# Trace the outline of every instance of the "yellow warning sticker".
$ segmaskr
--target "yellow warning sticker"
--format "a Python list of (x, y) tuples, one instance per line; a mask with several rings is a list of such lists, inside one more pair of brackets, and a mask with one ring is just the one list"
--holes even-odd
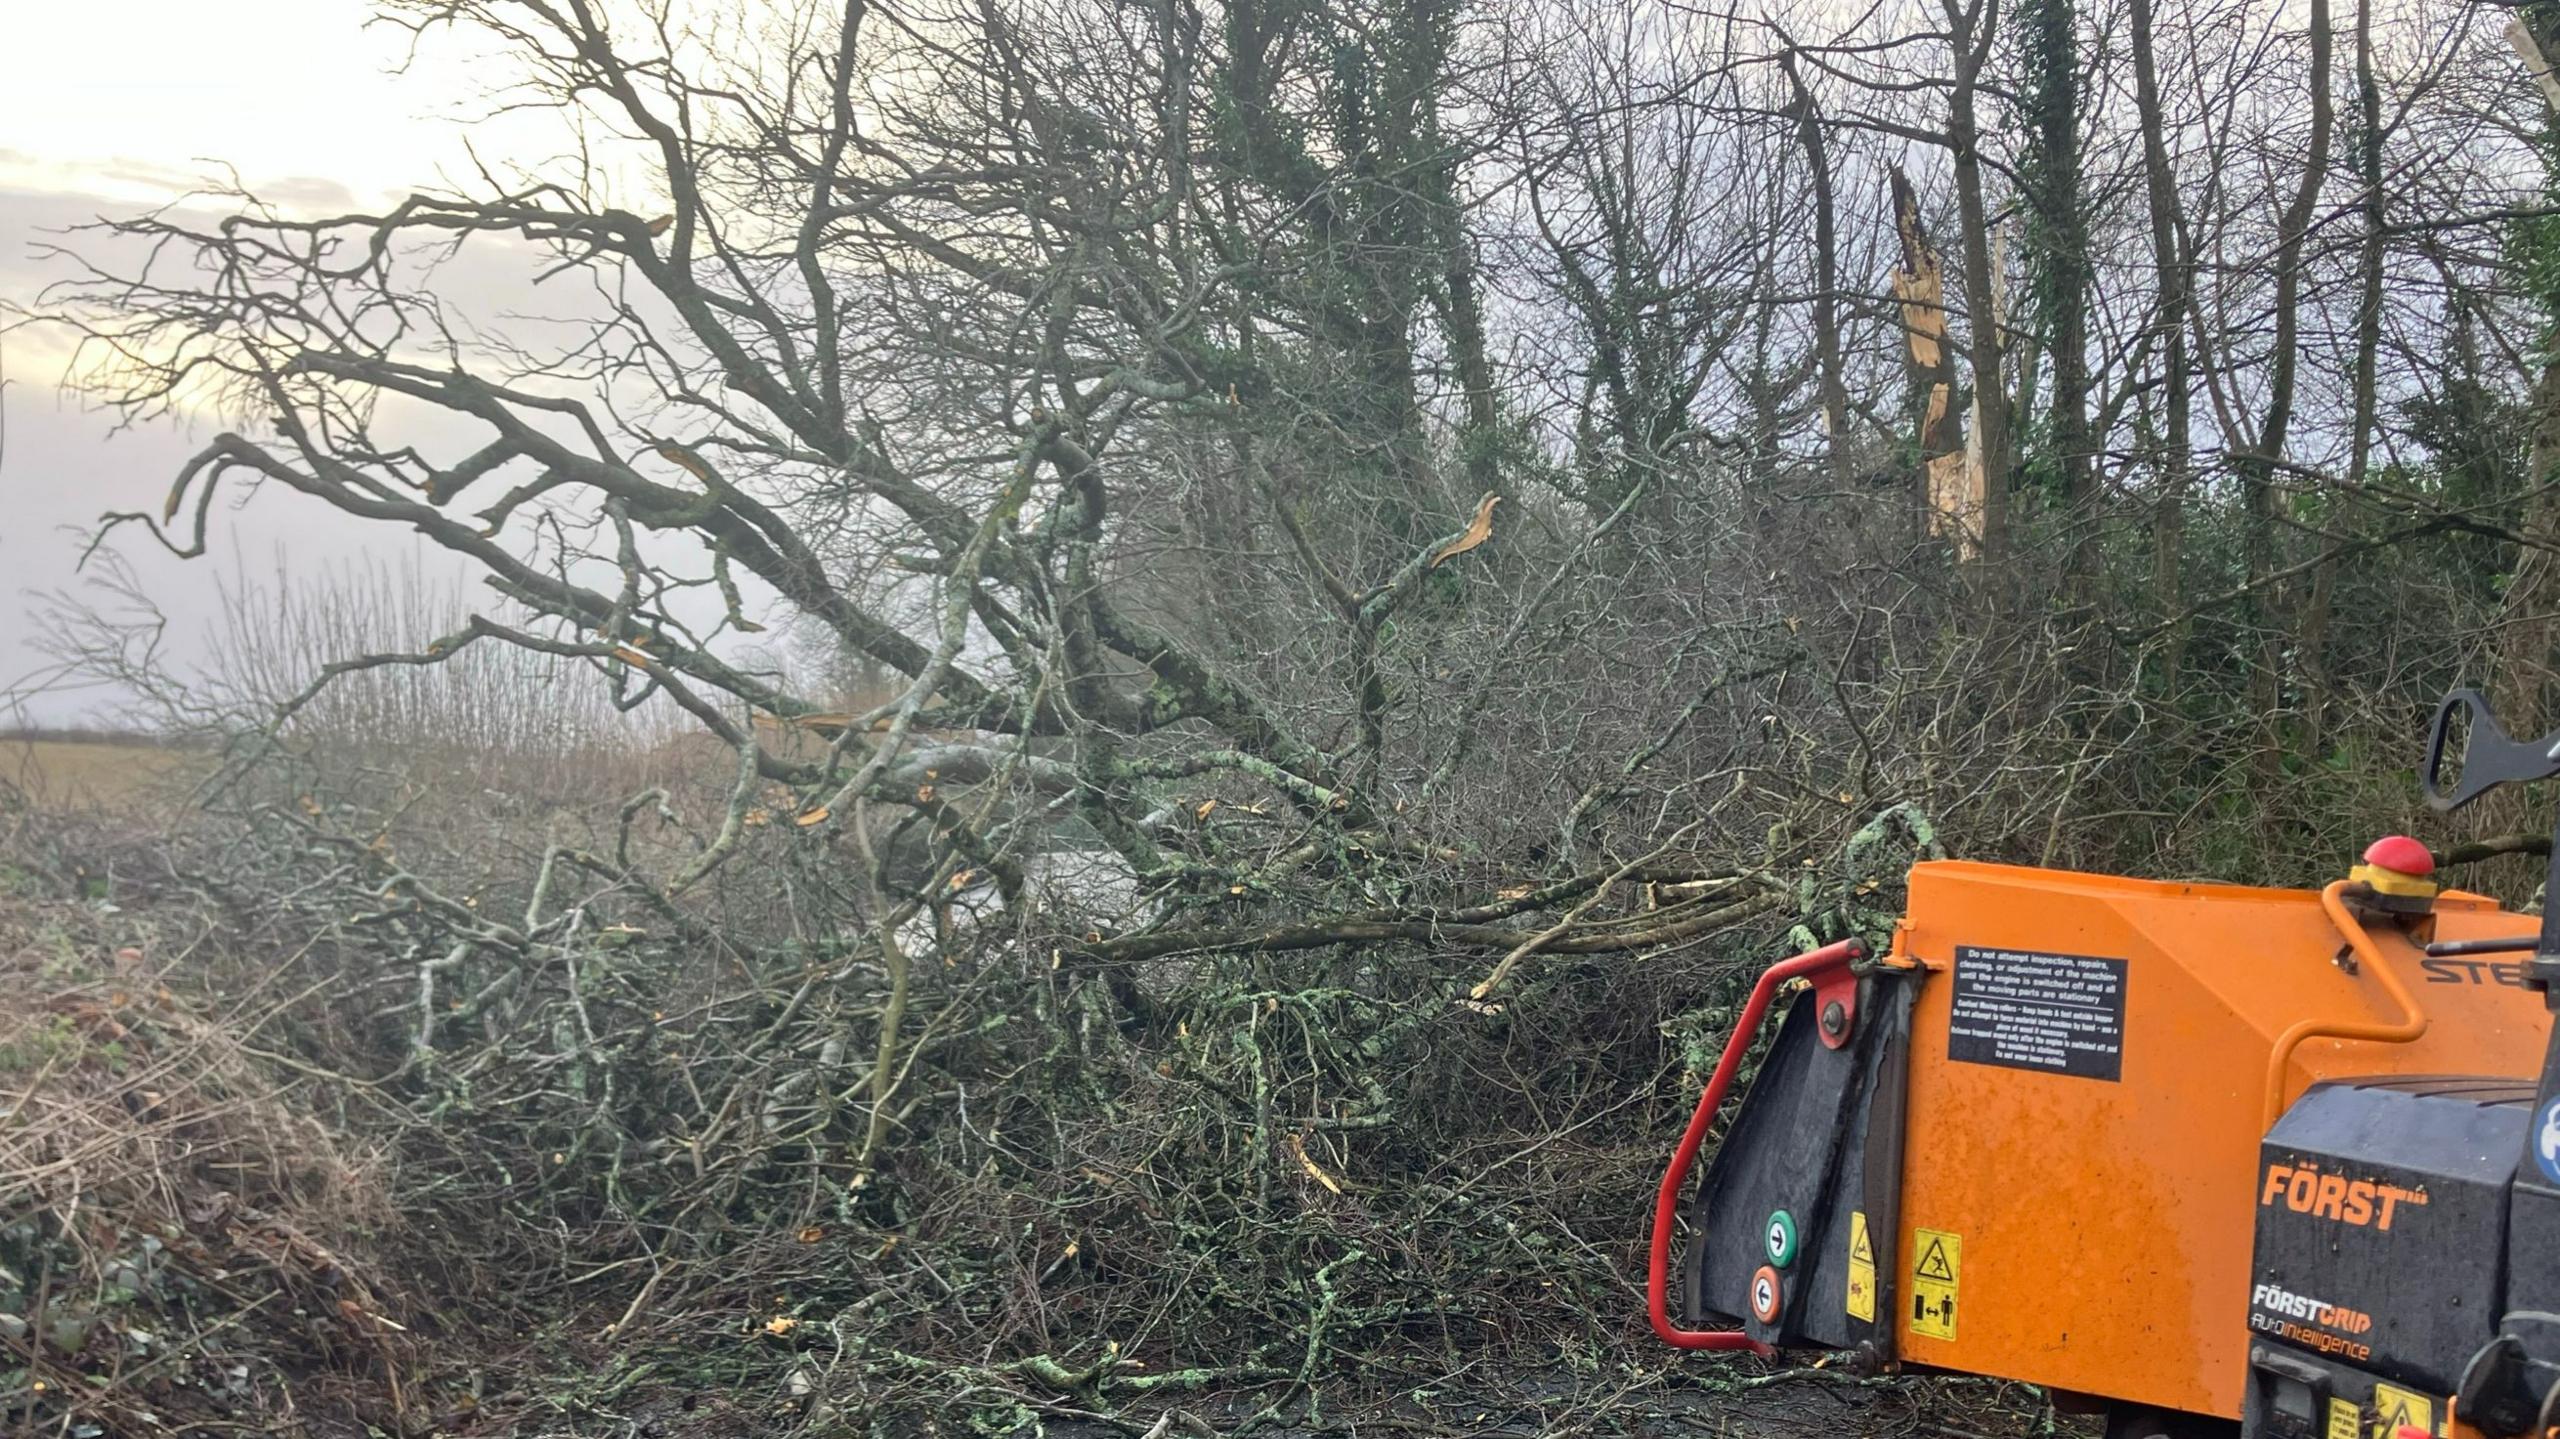
[(1956, 1233), (1915, 1227), (1911, 1281), (1912, 1301), (1911, 1334), (1949, 1342), (1956, 1338), (1956, 1309), (1961, 1267), (1961, 1238)]
[(2376, 1383), (2373, 1400), (2376, 1419), (2376, 1433), (2383, 1439), (2395, 1439), (2404, 1425), (2429, 1433), (2434, 1431), (2432, 1402), (2427, 1396), (2384, 1383)]
[(2360, 1412), (2357, 1405), (2335, 1397), (2328, 1400), (2326, 1429), (2324, 1439), (2361, 1439)]
[(1872, 1323), (1875, 1316), (1876, 1276), (1874, 1255), (1866, 1216), (1863, 1211), (1853, 1211), (1851, 1217), (1848, 1272), (1845, 1311), (1851, 1317)]

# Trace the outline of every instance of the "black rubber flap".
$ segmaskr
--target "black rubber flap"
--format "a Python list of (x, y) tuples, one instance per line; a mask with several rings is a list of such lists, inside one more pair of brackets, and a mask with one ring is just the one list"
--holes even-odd
[[(1687, 1212), (1693, 1233), (1683, 1275), (1689, 1323), (1708, 1325), (1737, 1323), (1762, 1343), (1847, 1348), (1867, 1339), (1889, 1341), (1891, 1250), (1899, 1185), (1900, 1135), (1873, 1133), (1879, 1114), (1887, 1127), (1899, 1127), (1915, 981), (1889, 971), (1860, 981), (1859, 1017), (1850, 1043), (1836, 1051), (1820, 1043), (1816, 996), (1808, 990), (1795, 997)], [(1780, 1311), (1774, 1325), (1750, 1317), (1753, 1279), (1765, 1265), (1777, 1269)], [(1770, 1231), (1783, 1211), (1798, 1238), (1792, 1262), (1774, 1266)]]

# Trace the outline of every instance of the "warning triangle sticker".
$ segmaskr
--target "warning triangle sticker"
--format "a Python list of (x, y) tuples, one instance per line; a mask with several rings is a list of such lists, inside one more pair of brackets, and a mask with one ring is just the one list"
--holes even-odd
[(2393, 1412), (2384, 1420), (2384, 1428), (2395, 1435), (2402, 1426), (2412, 1426), (2416, 1424), (2409, 1402), (2403, 1398), (2396, 1402)]
[(1862, 1215), (1859, 1222), (1853, 1228), (1853, 1237), (1850, 1252), (1851, 1260), (1873, 1263), (1873, 1253)]
[(1933, 1238), (1914, 1269), (1915, 1276), (1922, 1279), (1953, 1283), (1955, 1276), (1947, 1261), (1942, 1241)]

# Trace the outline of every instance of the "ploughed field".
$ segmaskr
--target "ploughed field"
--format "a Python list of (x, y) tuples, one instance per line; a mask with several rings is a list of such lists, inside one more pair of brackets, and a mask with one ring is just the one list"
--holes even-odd
[(210, 768), (211, 759), (200, 752), (119, 736), (0, 736), (0, 784), (12, 785), (35, 804), (53, 809), (90, 805), (119, 806), (159, 796), (174, 787), (181, 789)]

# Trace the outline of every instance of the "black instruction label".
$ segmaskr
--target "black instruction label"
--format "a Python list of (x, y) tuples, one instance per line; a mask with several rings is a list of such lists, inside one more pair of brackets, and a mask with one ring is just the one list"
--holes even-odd
[(1956, 951), (1948, 1046), (1949, 1060), (2120, 1081), (2125, 1010), (2126, 960), (1959, 945)]

